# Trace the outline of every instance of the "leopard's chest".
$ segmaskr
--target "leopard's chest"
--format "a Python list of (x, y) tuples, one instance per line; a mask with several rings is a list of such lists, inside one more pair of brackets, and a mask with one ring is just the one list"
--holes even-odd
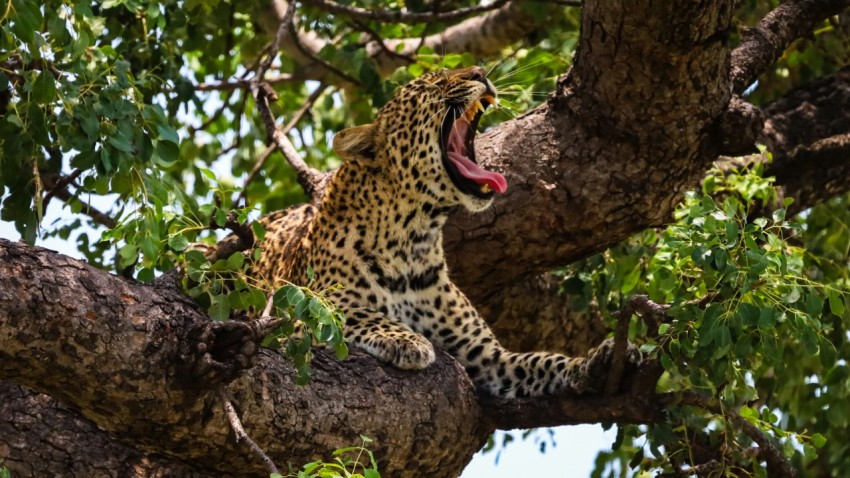
[(348, 297), (347, 308), (366, 308), (382, 312), (409, 325), (416, 330), (420, 330), (422, 321), (429, 321), (439, 315), (438, 311), (441, 300), (435, 300), (445, 289), (444, 285), (448, 280), (447, 267), (440, 251), (416, 242), (403, 248), (393, 248), (337, 251), (325, 260), (314, 261), (324, 266), (316, 273), (321, 275), (322, 286), (338, 283), (344, 285), (341, 294)]

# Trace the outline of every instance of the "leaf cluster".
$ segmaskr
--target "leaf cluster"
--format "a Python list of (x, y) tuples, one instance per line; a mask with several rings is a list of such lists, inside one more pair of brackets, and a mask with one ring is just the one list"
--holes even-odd
[[(366, 444), (372, 442), (371, 438), (361, 435), (362, 445), (338, 449), (333, 452), (334, 462), (315, 461), (304, 465), (301, 470), (293, 471), (286, 475), (287, 478), (381, 478), (376, 461), (371, 451), (366, 448)], [(272, 474), (269, 478), (285, 478), (281, 474)], [(360, 461), (364, 458), (368, 458), (368, 463), (364, 464)], [(358, 473), (358, 466), (362, 471)]]
[[(724, 409), (742, 415), (778, 444), (779, 448), (801, 468), (817, 459), (816, 448), (832, 445), (823, 438), (832, 432), (808, 405), (810, 400), (843, 400), (847, 391), (834, 386), (834, 373), (843, 375), (844, 363), (837, 356), (848, 340), (844, 333), (850, 297), (846, 271), (828, 281), (818, 265), (826, 260), (801, 244), (812, 231), (804, 218), (788, 222), (784, 215), (790, 199), (779, 205), (770, 179), (761, 178), (761, 169), (709, 177), (700, 192), (691, 192), (676, 213), (676, 222), (662, 231), (642, 233), (621, 246), (565, 269), (564, 292), (574, 295), (577, 307), (609, 317), (634, 293), (645, 293), (654, 301), (669, 304), (669, 320), (653, 330), (636, 317), (631, 323), (630, 337), (643, 341), (642, 350), (660, 360), (665, 370), (658, 392), (677, 393), (688, 391), (717, 399)], [(630, 467), (646, 470), (676, 470), (693, 461), (698, 448), (723, 452), (714, 457), (732, 476), (764, 476), (758, 458), (747, 453), (753, 441), (730, 422), (728, 416), (686, 406), (672, 409), (669, 422), (645, 427), (622, 427), (615, 452), (603, 454), (600, 463), (609, 463), (608, 477)], [(633, 444), (637, 437), (648, 439), (648, 452)], [(622, 462), (620, 469), (611, 465), (613, 458)]]

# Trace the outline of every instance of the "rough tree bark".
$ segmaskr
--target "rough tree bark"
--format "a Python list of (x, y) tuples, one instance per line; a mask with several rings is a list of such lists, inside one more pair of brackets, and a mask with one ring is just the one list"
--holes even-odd
[[(373, 437), (385, 476), (454, 476), (493, 428), (601, 421), (646, 422), (657, 418), (651, 398), (653, 370), (640, 370), (630, 389), (618, 396), (503, 402), (477, 400), (463, 371), (445, 355), (427, 372), (411, 373), (386, 368), (360, 353), (340, 364), (319, 352), (311, 387), (294, 387), (291, 369), (275, 354), (257, 350), (250, 332), (237, 326), (213, 326), (183, 296), (169, 288), (136, 285), (43, 251), (3, 242), (0, 246), (0, 381), (0, 455), (14, 471), (26, 475), (121, 476), (123, 469), (138, 476), (243, 474), (261, 476), (264, 470), (245, 450), (235, 445), (212, 390), (226, 382), (249, 432), (279, 463), (300, 463), (335, 447), (357, 443), (359, 432)], [(646, 227), (665, 224), (682, 193), (696, 184), (727, 141), (725, 122), (743, 118), (745, 125), (758, 121), (734, 106), (728, 37), (733, 0), (652, 2), (648, 0), (603, 2), (585, 1), (581, 37), (574, 68), (560, 79), (556, 93), (546, 104), (479, 137), (478, 159), (507, 175), (512, 188), (491, 211), (473, 217), (457, 216), (446, 231), (454, 277), (498, 327), (507, 343), (522, 349), (546, 346), (575, 351), (604, 333), (598, 324), (564, 324), (566, 300), (556, 294), (557, 284), (538, 278), (543, 271), (601, 250)], [(815, 84), (807, 101), (767, 108), (769, 130), (790, 132), (799, 125), (792, 112), (806, 112), (819, 118), (845, 116), (826, 107), (809, 108), (820, 91)], [(830, 122), (836, 129), (787, 150), (788, 169), (810, 160), (800, 147), (835, 152), (850, 126)], [(847, 3), (801, 1), (820, 19)], [(848, 174), (829, 187), (830, 194), (848, 190)], [(541, 337), (541, 331), (559, 337), (553, 341), (509, 339), (513, 336)], [(584, 337), (566, 347), (564, 330), (572, 330)], [(68, 437), (48, 439), (59, 425)], [(813, 194), (799, 202), (804, 205), (824, 198)], [(847, 85), (847, 77), (838, 75), (828, 80)], [(812, 184), (825, 184), (813, 174)]]
[[(649, 401), (658, 370), (641, 371), (628, 394), (603, 398), (572, 398), (544, 401), (478, 401), (468, 377), (457, 362), (444, 353), (426, 371), (410, 372), (384, 366), (365, 353), (354, 351), (350, 360), (340, 361), (320, 350), (313, 361), (312, 381), (306, 388), (294, 385), (295, 371), (280, 354), (260, 348), (247, 323), (211, 323), (176, 286), (137, 284), (52, 252), (0, 240), (0, 379), (7, 381), (0, 392), (5, 399), (0, 409), (0, 454), (13, 471), (33, 476), (75, 473), (85, 477), (130, 471), (141, 476), (224, 474), (263, 477), (265, 468), (235, 443), (215, 391), (226, 384), (253, 439), (279, 464), (296, 466), (321, 457), (327, 451), (358, 443), (360, 434), (370, 436), (384, 476), (452, 476), (458, 473), (496, 427), (512, 427), (518, 421), (535, 425), (608, 421), (633, 423), (658, 419), (658, 409)], [(51, 412), (47, 396), (71, 405), (90, 423), (57, 403), (53, 405), (60, 420), (41, 421), (39, 411)], [(82, 443), (86, 443), (86, 459), (69, 466)], [(44, 446), (61, 448), (62, 454), (44, 453)], [(20, 386), (32, 387), (46, 395), (34, 395)], [(61, 425), (64, 437), (49, 433)], [(88, 449), (95, 439), (104, 443), (100, 447)], [(93, 433), (92, 422), (107, 433)]]

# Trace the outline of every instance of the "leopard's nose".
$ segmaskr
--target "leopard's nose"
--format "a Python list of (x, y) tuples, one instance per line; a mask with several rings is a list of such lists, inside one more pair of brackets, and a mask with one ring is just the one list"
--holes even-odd
[(480, 66), (474, 66), (470, 68), (470, 72), (471, 80), (483, 81), (486, 73), (484, 69)]

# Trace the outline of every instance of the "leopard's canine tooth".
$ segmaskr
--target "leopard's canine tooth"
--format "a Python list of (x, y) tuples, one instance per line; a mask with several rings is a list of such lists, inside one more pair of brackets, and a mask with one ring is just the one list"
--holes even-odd
[(499, 106), (497, 100), (495, 96), (488, 94), (486, 94), (482, 96), (482, 97), (479, 101), (483, 102), (485, 101), (491, 105), (497, 107)]

